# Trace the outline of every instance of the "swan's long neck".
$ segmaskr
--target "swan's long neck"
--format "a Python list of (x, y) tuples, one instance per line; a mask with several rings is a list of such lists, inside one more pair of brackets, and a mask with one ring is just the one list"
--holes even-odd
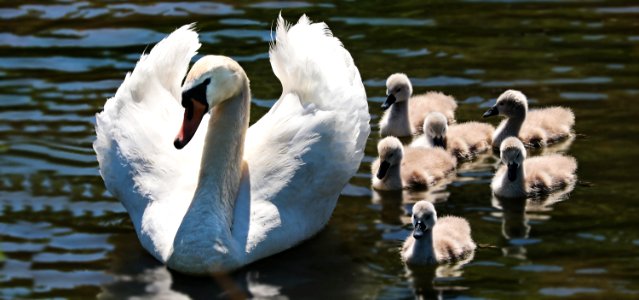
[(503, 181), (504, 181), (503, 186), (507, 188), (506, 195), (510, 197), (525, 197), (527, 194), (527, 190), (525, 184), (525, 162), (521, 162), (523, 163), (518, 167), (515, 181), (509, 181), (507, 174), (504, 174)]
[(412, 133), (408, 110), (408, 101), (400, 101), (402, 102), (397, 102), (393, 104), (390, 108), (391, 110), (389, 114), (389, 123), (395, 123), (391, 126), (404, 133), (401, 135), (411, 135)]
[(401, 162), (400, 164), (392, 165), (389, 168), (386, 175), (387, 185), (393, 188), (402, 188), (401, 169)]
[(415, 239), (413, 253), (413, 259), (417, 261), (421, 261), (429, 263), (435, 263), (436, 259), (435, 254), (433, 242), (433, 232), (432, 228), (424, 232), (424, 236), (420, 239)]
[(245, 136), (248, 127), (250, 104), (250, 91), (248, 79), (243, 78), (242, 88), (238, 94), (217, 105), (212, 109), (205, 141), (202, 158), (199, 181), (193, 205), (214, 210), (213, 213), (219, 216), (221, 214), (229, 228), (232, 224), (233, 210), (242, 174), (242, 165)]
[(518, 137), (521, 128), (526, 117), (526, 112), (513, 116), (509, 117), (506, 121), (503, 128), (497, 137), (493, 140), (493, 146), (498, 149), (500, 145), (503, 140), (509, 137)]

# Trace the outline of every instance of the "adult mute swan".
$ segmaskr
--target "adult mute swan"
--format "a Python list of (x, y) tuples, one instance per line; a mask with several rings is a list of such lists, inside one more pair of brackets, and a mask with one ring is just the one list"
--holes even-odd
[(357, 169), (363, 157), (365, 142), (370, 132), (366, 94), (358, 71), (349, 53), (323, 22), (313, 24), (303, 15), (295, 26), (288, 26), (280, 15), (277, 26), (276, 39), (270, 50), (270, 63), (283, 88), (282, 95), (266, 115), (248, 129), (250, 97), (249, 80), (240, 65), (228, 57), (204, 56), (193, 65), (181, 87), (189, 62), (200, 46), (196, 32), (189, 25), (179, 28), (144, 55), (97, 117), (95, 149), (103, 178), (109, 191), (123, 203), (131, 218), (141, 244), (156, 258), (171, 268), (185, 273), (198, 274), (232, 270), (289, 248), (316, 234), (329, 220), (341, 190)]

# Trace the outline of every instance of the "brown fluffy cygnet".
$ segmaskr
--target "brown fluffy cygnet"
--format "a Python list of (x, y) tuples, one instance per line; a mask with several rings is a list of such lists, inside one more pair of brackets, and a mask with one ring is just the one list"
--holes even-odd
[(573, 113), (570, 109), (561, 107), (553, 107), (528, 110), (527, 97), (519, 91), (513, 90), (507, 90), (499, 96), (495, 105), (483, 114), (483, 118), (496, 115), (501, 115), (507, 117), (498, 126), (493, 136), (493, 148), (499, 148), (502, 142), (509, 137), (519, 137), (526, 147), (542, 147), (553, 143), (568, 137), (572, 134), (572, 128), (575, 122), (575, 118)]
[(455, 123), (455, 112), (457, 104), (454, 98), (439, 92), (429, 92), (420, 95), (412, 96), (413, 89), (410, 80), (405, 74), (399, 73), (395, 73), (388, 77), (386, 84), (387, 90), (387, 99), (382, 105), (382, 109), (386, 110), (380, 121), (380, 134), (382, 137), (389, 136), (404, 137), (418, 134), (422, 132), (424, 119), (431, 112), (439, 112), (445, 115), (449, 123)]
[(456, 159), (444, 150), (440, 148), (435, 148), (427, 149), (423, 148), (403, 147), (402, 143), (395, 137), (387, 137), (379, 141), (378, 146), (379, 157), (375, 160), (371, 166), (372, 176), (372, 187), (378, 190), (397, 190), (405, 188), (410, 189), (426, 189), (431, 186), (435, 185), (454, 171), (456, 167)]
[(402, 260), (407, 264), (412, 265), (419, 265), (443, 263), (459, 260), (469, 255), (475, 250), (476, 246), (471, 237), (471, 229), (468, 222), (464, 218), (453, 216), (446, 216), (438, 219), (436, 211), (433, 205), (427, 201), (419, 201), (413, 206), (412, 222), (414, 229), (412, 234), (405, 241), (402, 248), (401, 253)]
[(548, 194), (561, 189), (575, 182), (576, 178), (577, 161), (572, 157), (555, 154), (534, 157), (526, 160), (526, 151), (522, 142), (515, 137), (509, 137), (503, 141), (500, 150), (501, 159), (504, 165), (499, 168), (492, 180), (491, 187), (496, 196), (511, 198), (533, 197)]
[(430, 148), (440, 146), (461, 160), (467, 160), (472, 159), (478, 154), (483, 153), (490, 149), (494, 127), (489, 124), (477, 122), (467, 122), (448, 126), (446, 117), (442, 114), (437, 112), (433, 112), (428, 115), (424, 121), (423, 130), (424, 134), (414, 140), (411, 144), (412, 147), (421, 147)]

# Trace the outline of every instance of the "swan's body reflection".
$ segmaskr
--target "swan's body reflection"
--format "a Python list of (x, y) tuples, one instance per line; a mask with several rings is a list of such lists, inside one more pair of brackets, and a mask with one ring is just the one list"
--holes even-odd
[(501, 249), (505, 256), (512, 257), (523, 260), (527, 259), (525, 245), (530, 243), (529, 238), (531, 228), (530, 221), (539, 222), (546, 221), (551, 217), (544, 212), (552, 211), (554, 204), (567, 199), (576, 185), (572, 183), (560, 190), (551, 194), (535, 198), (505, 198), (499, 197), (493, 194), (491, 201), (492, 206), (500, 211), (492, 212), (493, 217), (502, 218), (502, 236), (511, 244)]
[[(398, 241), (396, 259), (400, 260), (401, 245), (399, 241), (407, 237), (410, 233), (412, 229), (411, 217), (412, 211), (412, 207), (417, 201), (426, 200), (432, 203), (442, 203), (447, 201), (450, 195), (445, 186), (438, 186), (437, 188), (426, 191), (374, 191), (371, 200), (372, 204), (381, 206), (380, 214), (381, 222), (386, 224), (395, 225), (402, 233), (388, 236), (393, 237)], [(474, 252), (469, 254), (462, 259), (453, 263), (435, 265), (404, 267), (405, 276), (412, 286), (414, 295), (417, 299), (442, 299), (444, 292), (466, 289), (468, 288), (451, 283), (461, 278), (464, 272), (463, 267), (474, 259)]]
[(114, 277), (114, 281), (103, 287), (99, 299), (198, 299), (227, 298), (232, 299), (255, 298), (283, 299), (308, 297), (311, 291), (313, 298), (342, 298), (346, 295), (362, 290), (366, 271), (354, 263), (351, 255), (343, 250), (345, 242), (338, 233), (329, 226), (316, 237), (293, 249), (255, 263), (230, 274), (218, 274), (211, 277), (194, 277), (174, 272), (158, 262), (140, 246), (134, 233), (129, 233), (114, 235), (110, 241), (116, 247), (110, 255), (111, 265), (108, 272)]
[(467, 287), (453, 284), (454, 281), (462, 278), (464, 273), (463, 266), (471, 262), (474, 258), (474, 252), (471, 252), (463, 259), (453, 263), (438, 265), (411, 267), (405, 266), (405, 275), (412, 284), (414, 295), (416, 299), (443, 299), (444, 292), (470, 289)]

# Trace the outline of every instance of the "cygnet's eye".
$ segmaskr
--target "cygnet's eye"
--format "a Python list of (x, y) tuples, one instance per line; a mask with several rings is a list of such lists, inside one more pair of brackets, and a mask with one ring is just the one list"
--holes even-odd
[(395, 93), (396, 93), (400, 92), (401, 88), (397, 88), (395, 91)]
[(498, 102), (498, 105), (503, 106), (504, 102), (500, 102), (499, 104)]

